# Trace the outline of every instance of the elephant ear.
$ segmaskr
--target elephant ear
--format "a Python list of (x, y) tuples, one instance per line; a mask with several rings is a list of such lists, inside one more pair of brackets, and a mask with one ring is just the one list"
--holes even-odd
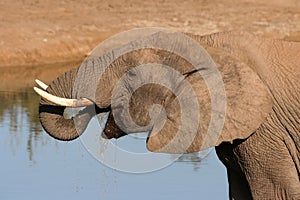
[[(167, 106), (171, 112), (168, 116), (163, 125), (161, 125), (162, 121), (159, 116), (156, 124), (155, 122), (147, 140), (147, 149), (153, 152), (178, 153), (185, 153), (196, 152), (210, 147), (217, 146), (223, 142), (231, 142), (236, 139), (243, 139), (249, 137), (266, 119), (272, 108), (273, 102), (267, 87), (257, 74), (250, 66), (225, 52), (217, 49), (209, 48), (206, 49), (212, 58), (216, 65), (218, 70), (212, 72), (210, 68), (205, 68), (199, 73), (194, 73), (186, 77), (196, 94), (199, 107), (199, 123), (194, 117), (195, 110), (190, 110), (190, 117), (182, 121), (180, 110), (180, 105), (177, 100), (170, 102)], [(218, 90), (213, 89), (224, 86), (226, 98), (221, 96), (217, 100), (212, 98), (213, 95), (217, 95)], [(183, 129), (183, 123), (187, 123), (187, 127), (199, 127), (193, 135), (191, 128), (187, 128)], [(221, 75), (221, 82), (216, 79), (216, 73)], [(211, 88), (206, 85), (213, 84)], [(225, 101), (225, 107), (221, 105)], [(185, 99), (190, 98), (186, 95)], [(177, 95), (176, 99), (180, 98)]]

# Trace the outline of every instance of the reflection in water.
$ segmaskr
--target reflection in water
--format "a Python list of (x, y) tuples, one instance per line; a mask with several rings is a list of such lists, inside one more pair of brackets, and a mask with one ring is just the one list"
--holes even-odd
[[(72, 142), (58, 142), (50, 137), (43, 131), (38, 118), (38, 111), (39, 97), (30, 90), (29, 91), (10, 93), (12, 92), (0, 92), (0, 161), (1, 165), (0, 176), (2, 181), (0, 181), (0, 199), (59, 199), (62, 197), (75, 200), (80, 199), (141, 199), (145, 200), (162, 199), (171, 199), (175, 200), (186, 199), (193, 199), (200, 194), (203, 199), (224, 199), (227, 195), (227, 185), (224, 167), (217, 162), (215, 154), (210, 154), (205, 161), (205, 165), (199, 164), (204, 162), (198, 158), (204, 158), (197, 154), (185, 154), (178, 160), (183, 162), (177, 163), (161, 170), (150, 173), (136, 175), (118, 172), (112, 169), (106, 167), (93, 158), (85, 148), (80, 140), (76, 140)], [(135, 145), (137, 141), (135, 140), (130, 144)], [(191, 170), (191, 164), (195, 170)]]
[(199, 171), (201, 166), (202, 166), (204, 161), (203, 161), (208, 155), (212, 150), (212, 148), (204, 150), (203, 150), (199, 152), (190, 153), (181, 155), (177, 160), (177, 162), (182, 162), (189, 163), (193, 165), (193, 170), (195, 171)]
[[(10, 137), (9, 146), (13, 149), (17, 147), (20, 142), (26, 141), (26, 146), (30, 161), (34, 161), (33, 157), (34, 155), (34, 148), (41, 145), (44, 146), (46, 142), (44, 133), (39, 121), (38, 112), (38, 108), (40, 97), (37, 95), (30, 89), (30, 90), (21, 91), (17, 92), (0, 92), (0, 97), (1, 101), (0, 108), (0, 127), (9, 127), (9, 133)], [(200, 164), (203, 159), (207, 154), (208, 152), (204, 151), (199, 153), (185, 154), (178, 158), (177, 162), (184, 162), (191, 163), (195, 171), (199, 170), (201, 165)]]
[(39, 139), (41, 135), (42, 129), (39, 121), (38, 114), (38, 106), (40, 98), (35, 94), (31, 91), (21, 91), (17, 92), (0, 92), (0, 97), (1, 101), (0, 108), (0, 127), (9, 127), (9, 132), (11, 137), (10, 146), (18, 145), (19, 137), (23, 137), (23, 134), (28, 132), (29, 133), (24, 135), (27, 137), (27, 150), (29, 154), (29, 160), (33, 161), (33, 151), (34, 145)]

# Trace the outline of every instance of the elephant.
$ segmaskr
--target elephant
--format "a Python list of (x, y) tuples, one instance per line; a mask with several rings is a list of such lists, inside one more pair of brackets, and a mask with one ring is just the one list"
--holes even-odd
[[(39, 84), (44, 90), (34, 88), (42, 96), (39, 107), (39, 113), (41, 124), (48, 134), (59, 140), (73, 140), (81, 135), (92, 117), (105, 112), (109, 113), (102, 135), (108, 139), (121, 137), (131, 133), (144, 131), (149, 133), (146, 144), (149, 151), (156, 152), (176, 153), (195, 152), (211, 147), (215, 147), (218, 158), (226, 166), (229, 185), (229, 199), (300, 199), (300, 83), (300, 43), (263, 38), (244, 31), (216, 33), (202, 36), (188, 33), (182, 34), (202, 47), (215, 64), (224, 85), (225, 96), (221, 97), (226, 99), (226, 105), (224, 115), (224, 122), (220, 134), (213, 138), (208, 137), (203, 145), (210, 121), (215, 113), (222, 113), (217, 109), (212, 109), (210, 93), (203, 75), (211, 76), (215, 72), (209, 67), (203, 67), (195, 70), (186, 59), (159, 48), (151, 48), (137, 49), (126, 53), (113, 60), (105, 70), (99, 68), (100, 63), (107, 62), (105, 57), (96, 57), (86, 61), (80, 67), (64, 73), (47, 85)], [(136, 76), (141, 76), (138, 71), (131, 70), (136, 66), (148, 63), (156, 63), (170, 66), (178, 72), (192, 87), (199, 105), (197, 112), (202, 113), (199, 117), (200, 124), (192, 141), (185, 145), (189, 132), (184, 130), (180, 136), (175, 140), (175, 134), (180, 128), (180, 101), (169, 88), (150, 83), (128, 93), (125, 92), (134, 89), (125, 84), (137, 81), (126, 81), (114, 95), (114, 88), (125, 73), (128, 79), (136, 80)], [(66, 119), (63, 115), (65, 108), (71, 106), (87, 106), (71, 119)], [(162, 125), (159, 112), (148, 113), (155, 103), (164, 106), (166, 119)], [(126, 119), (122, 97), (130, 93), (132, 95), (128, 104), (131, 121)], [(178, 90), (180, 95), (183, 90), (177, 81), (168, 80), (171, 86)], [(167, 75), (158, 68), (152, 68), (159, 80)], [(187, 129), (191, 129), (195, 115), (191, 114), (187, 121)], [(175, 47), (177, 40), (172, 38), (170, 33), (157, 33), (166, 35)], [(78, 73), (83, 74), (79, 81)], [(191, 52), (196, 55), (200, 52)], [(204, 59), (200, 55), (199, 60)], [(221, 84), (215, 81), (215, 85)], [(167, 146), (171, 140), (172, 144)], [(113, 99), (116, 103), (112, 104)]]

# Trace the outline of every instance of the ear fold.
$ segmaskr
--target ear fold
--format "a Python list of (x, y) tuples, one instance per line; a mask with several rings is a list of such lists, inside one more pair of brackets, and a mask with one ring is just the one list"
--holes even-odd
[[(215, 62), (222, 77), (226, 95), (226, 109), (224, 125), (220, 132), (216, 129), (220, 124), (210, 120), (223, 118), (221, 110), (211, 103), (211, 97), (212, 91), (208, 90), (205, 80), (200, 75), (200, 73), (195, 73), (186, 78), (191, 84), (197, 96), (199, 105), (200, 121), (196, 135), (191, 135), (190, 130), (180, 130), (182, 125), (180, 119), (173, 119), (167, 118), (162, 129), (157, 129), (155, 123), (147, 141), (147, 147), (150, 151), (157, 152), (175, 153), (196, 152), (214, 146), (216, 146), (223, 142), (231, 142), (236, 139), (241, 139), (249, 137), (264, 121), (271, 111), (273, 103), (271, 97), (267, 88), (257, 74), (246, 64), (222, 51), (214, 49), (206, 49)], [(192, 126), (196, 126), (192, 119), (186, 122)], [(216, 82), (214, 87), (218, 87), (222, 83)], [(169, 107), (173, 107), (171, 102)], [(210, 77), (213, 78), (213, 73)]]

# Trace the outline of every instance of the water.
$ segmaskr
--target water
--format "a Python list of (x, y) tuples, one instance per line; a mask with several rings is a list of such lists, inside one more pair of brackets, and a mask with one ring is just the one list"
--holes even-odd
[[(178, 161), (167, 167), (157, 171), (149, 173), (135, 174), (120, 172), (105, 166), (91, 155), (83, 144), (82, 140), (78, 139), (70, 142), (63, 142), (53, 139), (44, 132), (39, 122), (38, 115), (38, 107), (39, 97), (30, 90), (21, 92), (0, 92), (0, 161), (1, 165), (0, 172), (0, 200), (23, 199), (71, 199), (112, 200), (141, 199), (145, 200), (164, 199), (180, 200), (185, 199), (208, 199), (217, 200), (228, 199), (228, 188), (225, 169), (218, 160), (214, 151), (202, 160), (199, 154), (190, 154), (180, 157)], [(128, 143), (136, 148), (142, 148), (141, 141), (128, 137), (116, 142), (123, 145)]]

